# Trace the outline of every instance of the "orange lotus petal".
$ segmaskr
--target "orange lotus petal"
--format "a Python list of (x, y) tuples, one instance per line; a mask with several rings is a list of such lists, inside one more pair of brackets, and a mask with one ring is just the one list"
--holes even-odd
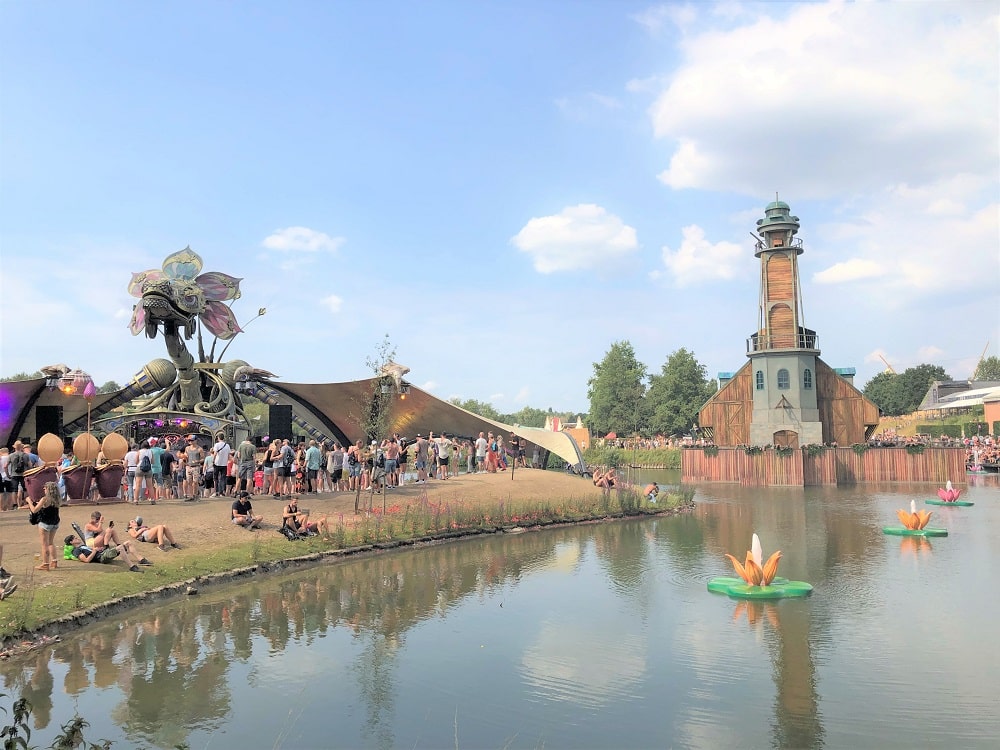
[(924, 510), (920, 510), (917, 514), (919, 521), (919, 525), (915, 528), (921, 529), (925, 528), (930, 519), (932, 512)]
[(911, 515), (908, 511), (899, 508), (896, 512), (899, 519), (903, 526), (908, 529), (912, 528), (913, 521)]
[(780, 551), (775, 551), (768, 559), (765, 563), (762, 569), (762, 585), (769, 585), (776, 575), (779, 561), (782, 555)]
[(764, 575), (761, 568), (753, 558), (752, 552), (748, 551), (745, 563), (745, 568), (748, 575), (748, 581), (751, 585), (760, 586)]
[(750, 583), (747, 572), (743, 566), (735, 557), (727, 553), (725, 555), (732, 563), (736, 573), (741, 579), (748, 583)]

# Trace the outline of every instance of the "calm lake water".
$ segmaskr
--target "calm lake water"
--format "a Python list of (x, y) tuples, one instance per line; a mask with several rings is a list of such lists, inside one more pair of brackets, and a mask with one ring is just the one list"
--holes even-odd
[[(267, 748), (827, 748), (997, 747), (999, 732), (1000, 649), (996, 646), (1000, 609), (996, 571), (1000, 555), (1000, 491), (995, 477), (970, 477), (971, 508), (933, 508), (932, 526), (947, 527), (950, 536), (929, 541), (886, 536), (880, 527), (897, 524), (895, 510), (934, 495), (936, 487), (896, 486), (799, 490), (701, 486), (692, 514), (498, 536), (338, 563), (205, 592), (89, 628), (50, 648), (0, 666), (6, 694), (24, 694), (35, 705), (33, 744), (47, 746), (58, 726), (79, 711), (91, 724), (86, 737), (112, 739), (116, 747)], [(756, 530), (766, 552), (783, 550), (779, 574), (815, 585), (811, 598), (750, 605), (706, 592), (709, 578), (732, 574), (724, 552), (743, 557)]]

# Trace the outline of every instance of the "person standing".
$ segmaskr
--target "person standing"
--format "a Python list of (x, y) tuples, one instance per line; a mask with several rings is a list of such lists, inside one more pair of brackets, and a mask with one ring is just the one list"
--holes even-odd
[(309, 445), (304, 455), (304, 468), (306, 476), (306, 491), (310, 493), (318, 493), (319, 489), (318, 482), (322, 453), (317, 444), (315, 439), (310, 439)]
[(157, 500), (163, 498), (163, 488), (162, 455), (165, 452), (158, 438), (152, 437), (150, 440), (152, 478), (150, 490), (151, 500), (151, 504), (155, 505)]
[(167, 445), (160, 455), (160, 460), (162, 483), (161, 499), (169, 498), (173, 499), (176, 495), (178, 490), (175, 484), (175, 474), (177, 459), (171, 447)]
[(0, 448), (0, 511), (6, 511), (11, 509), (10, 504), (10, 499), (12, 492), (12, 483), (10, 480), (8, 471), (9, 459), (9, 449), (5, 446)]
[(452, 451), (454, 444), (450, 439), (442, 435), (434, 441), (437, 447), (438, 464), (438, 479), (445, 480), (449, 478), (449, 464)]
[(398, 471), (399, 445), (395, 436), (388, 439), (383, 445), (385, 477), (385, 487), (389, 488), (398, 486)]
[(483, 432), (480, 432), (478, 437), (475, 442), (476, 473), (484, 473), (486, 469), (486, 459), (488, 444)]
[(217, 436), (217, 440), (213, 448), (213, 466), (215, 491), (210, 497), (222, 497), (226, 492), (227, 468), (231, 451), (231, 448), (225, 438), (224, 434), (220, 432)]
[(152, 451), (148, 443), (143, 443), (138, 451), (138, 461), (135, 472), (133, 500), (134, 504), (138, 505), (143, 495), (143, 487), (145, 484), (145, 490), (149, 495), (150, 500), (155, 503), (155, 495), (152, 486)]
[(14, 507), (25, 507), (25, 500), (27, 496), (24, 476), (26, 471), (31, 468), (30, 461), (25, 453), (23, 444), (19, 441), (15, 441), (12, 452), (8, 459), (8, 474), (14, 496)]
[(58, 564), (55, 552), (54, 538), (60, 523), (59, 509), (61, 501), (59, 489), (56, 482), (46, 482), (42, 498), (36, 504), (31, 500), (30, 496), (26, 496), (29, 511), (36, 515), (40, 538), (41, 550), (41, 564), (36, 566), (36, 570), (55, 570)]
[(193, 499), (201, 494), (201, 481), (204, 458), (204, 453), (200, 445), (194, 437), (190, 436), (186, 440), (185, 455), (186, 459), (185, 482), (184, 492), (186, 497)]
[(244, 438), (237, 448), (238, 475), (237, 490), (237, 496), (241, 491), (252, 492), (253, 476), (255, 468), (256, 454), (256, 448), (247, 436)]
[(419, 432), (416, 437), (415, 450), (415, 465), (417, 473), (416, 483), (426, 483), (427, 478), (428, 442)]

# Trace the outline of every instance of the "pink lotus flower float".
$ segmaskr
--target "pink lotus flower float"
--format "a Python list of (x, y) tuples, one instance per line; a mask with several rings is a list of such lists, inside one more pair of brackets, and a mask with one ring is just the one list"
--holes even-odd
[(903, 509), (897, 510), (897, 515), (903, 527), (884, 527), (883, 532), (888, 535), (905, 536), (947, 536), (949, 532), (945, 529), (928, 527), (927, 525), (932, 515), (930, 511), (923, 510), (917, 511), (915, 501), (911, 500), (909, 513)]
[(926, 500), (927, 503), (933, 505), (957, 507), (967, 507), (975, 504), (971, 502), (958, 500), (963, 491), (953, 488), (950, 480), (946, 484), (946, 488), (939, 488), (938, 493), (939, 500)]
[(758, 535), (754, 532), (751, 546), (743, 563), (730, 554), (726, 554), (739, 578), (721, 576), (711, 579), (708, 583), (708, 591), (715, 593), (723, 593), (738, 599), (773, 599), (802, 597), (811, 593), (813, 588), (810, 584), (799, 581), (793, 581), (775, 576), (782, 553), (776, 550), (764, 563), (761, 544)]

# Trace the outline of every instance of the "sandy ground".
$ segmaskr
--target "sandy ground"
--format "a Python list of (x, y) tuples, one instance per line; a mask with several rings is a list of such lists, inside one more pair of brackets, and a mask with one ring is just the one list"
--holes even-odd
[[(430, 480), (424, 484), (409, 484), (388, 491), (387, 505), (419, 503), (425, 493), (430, 501), (468, 504), (527, 503), (564, 498), (596, 496), (601, 492), (589, 480), (551, 471), (517, 469), (512, 480), (510, 471), (493, 474), (464, 474), (445, 480)], [(230, 510), (233, 498), (206, 498), (191, 502), (172, 500), (160, 501), (154, 507), (145, 502), (137, 506), (124, 503), (99, 505), (106, 520), (113, 520), (121, 538), (125, 538), (128, 520), (140, 514), (147, 525), (166, 524), (184, 549), (169, 552), (178, 556), (197, 555), (207, 547), (222, 547), (233, 539), (245, 540), (247, 532), (232, 525)], [(40, 552), (39, 530), (28, 523), (28, 510), (14, 510), (0, 513), (0, 543), (3, 547), (2, 567), (20, 579), (38, 562), (35, 555)], [(338, 523), (342, 513), (346, 523), (354, 519), (354, 492), (300, 495), (299, 506), (310, 510), (313, 517), (327, 514), (333, 527)], [(57, 535), (57, 555), (61, 556), (62, 538), (72, 532), (72, 521), (84, 527), (96, 505), (75, 504), (61, 507), (61, 523)], [(284, 503), (269, 496), (258, 495), (252, 498), (254, 512), (264, 516), (264, 533), (275, 533)], [(51, 585), (63, 581), (73, 563), (60, 561), (59, 570), (38, 572)], [(141, 551), (153, 561), (164, 554), (151, 544), (139, 544)], [(375, 495), (374, 502), (381, 507), (381, 495)], [(81, 571), (79, 566), (71, 569), (78, 576)]]

